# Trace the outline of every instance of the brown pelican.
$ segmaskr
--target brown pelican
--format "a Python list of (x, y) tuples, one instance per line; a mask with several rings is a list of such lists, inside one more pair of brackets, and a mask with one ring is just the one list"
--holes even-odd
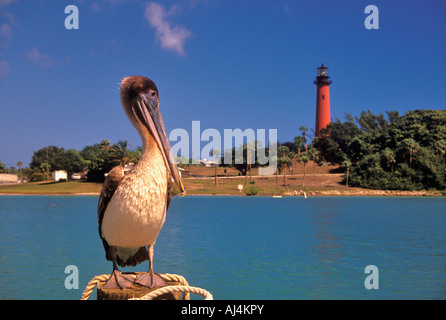
[[(135, 282), (148, 287), (163, 286), (167, 284), (153, 270), (154, 245), (165, 220), (172, 193), (173, 181), (177, 184), (182, 194), (186, 193), (170, 151), (170, 146), (160, 111), (158, 90), (154, 82), (146, 77), (135, 76), (126, 78), (122, 81), (120, 92), (122, 106), (127, 116), (141, 137), (143, 145), (143, 151), (141, 159), (128, 174), (124, 174), (123, 166), (117, 166), (111, 170), (105, 180), (100, 196), (98, 206), (98, 224), (99, 232), (106, 254), (106, 259), (113, 262), (113, 273), (103, 288), (126, 288)], [(149, 259), (149, 271), (135, 279), (119, 271), (117, 265), (124, 267), (129, 265), (134, 266)]]

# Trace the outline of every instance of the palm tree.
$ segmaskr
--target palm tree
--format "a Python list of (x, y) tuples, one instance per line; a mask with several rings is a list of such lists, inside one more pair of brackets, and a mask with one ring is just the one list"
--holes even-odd
[(436, 141), (434, 145), (434, 149), (440, 154), (440, 159), (442, 159), (446, 152), (446, 140), (442, 139), (437, 141)]
[(221, 157), (219, 157), (221, 153), (220, 150), (216, 149), (215, 150), (213, 149), (210, 154), (212, 156), (216, 155), (215, 156), (215, 158), (217, 163), (215, 165), (215, 173), (214, 171), (215, 179), (215, 185), (218, 186), (217, 169), (219, 164), (220, 158)]
[(309, 161), (309, 159), (304, 153), (304, 156), (303, 154), (299, 160), (298, 160), (299, 162), (304, 164), (304, 174), (302, 182), (302, 186), (304, 186), (304, 181), (306, 174), (306, 166)]
[(278, 156), (276, 155), (270, 160), (273, 165), (275, 165), (276, 169), (275, 171), (276, 181), (276, 189), (278, 189), (278, 172), (279, 168), (278, 163)]
[(286, 156), (282, 157), (280, 157), (278, 162), (278, 166), (283, 170), (283, 176), (284, 184), (287, 190), (288, 190), (287, 184), (286, 183), (286, 179), (287, 167), (291, 165), (292, 163), (292, 162), (290, 158)]
[(111, 152), (110, 159), (110, 161), (117, 165), (119, 165), (123, 166), (133, 161), (134, 159), (131, 154), (131, 150), (128, 148), (128, 144), (127, 140), (122, 141), (120, 140), (109, 148)]
[(395, 153), (389, 148), (385, 148), (382, 152), (382, 153), (386, 160), (387, 167), (391, 169), (392, 173), (394, 169), (394, 165), (396, 162)]
[(304, 126), (302, 126), (298, 129), (301, 131), (302, 131), (303, 139), (304, 137), (305, 147), (305, 151), (308, 151), (308, 146), (306, 136), (306, 131), (308, 131), (308, 128)]
[(289, 149), (287, 146), (279, 146), (277, 151), (278, 153), (278, 168), (279, 166), (281, 173), (283, 169), (284, 183), (284, 184), (287, 189), (286, 179), (286, 175), (287, 169), (292, 163), (291, 159), (288, 157)]
[(296, 136), (294, 139), (294, 143), (297, 148), (298, 151), (297, 156), (299, 159), (301, 151), (301, 146), (305, 141), (305, 139), (304, 138), (300, 136)]
[(314, 180), (316, 180), (315, 173), (315, 168), (316, 162), (318, 162), (320, 158), (320, 152), (315, 148), (310, 148), (308, 152), (310, 155), (311, 160), (313, 160), (313, 172)]
[(293, 159), (296, 158), (296, 153), (291, 151), (289, 152), (288, 153), (288, 157), (290, 158), (291, 162), (291, 167), (292, 175), (294, 175), (294, 164)]
[(349, 174), (349, 170), (351, 166), (351, 161), (349, 159), (345, 159), (342, 164), (346, 169), (346, 186), (348, 189), (348, 182)]
[(405, 147), (408, 151), (409, 155), (409, 163), (410, 167), (412, 166), (413, 158), (413, 157), (417, 151), (418, 151), (419, 147), (418, 143), (412, 138), (407, 138), (402, 141), (402, 142)]
[(17, 165), (19, 167), (20, 173), (20, 180), (21, 182), (23, 181), (22, 174), (22, 170), (23, 164), (20, 160), (19, 162), (18, 160)]

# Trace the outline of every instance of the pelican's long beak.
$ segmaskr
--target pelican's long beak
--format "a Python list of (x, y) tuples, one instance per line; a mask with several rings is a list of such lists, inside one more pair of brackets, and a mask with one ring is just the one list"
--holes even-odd
[(172, 175), (174, 181), (180, 189), (181, 196), (185, 196), (186, 192), (171, 152), (171, 147), (166, 132), (159, 107), (159, 103), (156, 97), (152, 97), (148, 94), (140, 94), (136, 101), (135, 109), (143, 117), (141, 117), (144, 123), (154, 138), (160, 149), (166, 165), (169, 169)]

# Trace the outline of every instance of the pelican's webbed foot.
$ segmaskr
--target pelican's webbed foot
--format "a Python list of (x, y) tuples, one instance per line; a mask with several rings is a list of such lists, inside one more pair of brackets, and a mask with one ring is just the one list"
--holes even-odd
[(152, 271), (147, 271), (149, 272), (140, 275), (135, 279), (135, 283), (136, 283), (149, 288), (160, 287), (168, 286), (168, 284), (157, 274)]
[(107, 289), (123, 289), (128, 287), (134, 284), (134, 279), (132, 276), (125, 274), (118, 270), (114, 270), (110, 277), (102, 288)]

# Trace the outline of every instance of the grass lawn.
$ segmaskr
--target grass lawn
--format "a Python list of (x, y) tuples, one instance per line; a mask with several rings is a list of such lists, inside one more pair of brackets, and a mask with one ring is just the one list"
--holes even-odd
[[(330, 172), (338, 167), (331, 166), (313, 166), (312, 161), (304, 168), (303, 164), (293, 162), (293, 169), (289, 169), (285, 181), (283, 175), (278, 175), (276, 180), (276, 176), (257, 176), (258, 170), (252, 169), (252, 179), (246, 180), (246, 176), (238, 176), (239, 172), (233, 168), (227, 168), (219, 167), (217, 172), (218, 178), (218, 186), (216, 186), (214, 178), (215, 168), (195, 167), (185, 167), (183, 174), (183, 180), (187, 193), (191, 195), (196, 194), (216, 194), (245, 195), (244, 188), (240, 193), (238, 185), (255, 187), (258, 191), (257, 195), (275, 195), (305, 191), (322, 191), (347, 188), (341, 184), (344, 175)], [(199, 176), (203, 176), (200, 180)]]
[[(303, 175), (287, 175), (285, 186), (283, 175), (278, 175), (276, 183), (276, 176), (270, 176), (266, 177), (260, 176), (255, 176), (248, 180), (244, 177), (219, 177), (217, 186), (216, 187), (214, 178), (208, 178), (196, 179), (188, 178), (182, 179), (188, 194), (216, 194), (245, 195), (244, 188), (247, 186), (256, 188), (258, 192), (257, 195), (272, 195), (305, 191), (344, 189), (346, 187), (339, 184), (342, 180), (341, 175), (307, 175), (303, 179)], [(242, 185), (243, 190), (240, 192), (238, 185)]]
[(103, 185), (99, 183), (94, 183), (79, 181), (70, 181), (68, 182), (32, 182), (21, 184), (8, 185), (0, 186), (0, 193), (7, 194), (9, 193), (14, 194), (68, 194), (99, 193)]
[[(258, 190), (256, 195), (264, 196), (279, 195), (297, 195), (302, 196), (304, 191), (309, 195), (382, 195), (417, 196), (445, 196), (446, 192), (442, 191), (390, 191), (370, 190), (358, 188), (348, 188), (340, 183), (343, 181), (342, 174), (309, 174), (307, 173), (304, 180), (303, 174), (287, 175), (285, 186), (282, 174), (277, 177), (277, 186), (275, 176), (263, 177), (265, 176), (253, 176), (252, 180), (252, 184), (243, 177), (236, 176), (228, 177), (218, 177), (218, 186), (215, 185), (214, 177), (192, 178), (184, 178), (183, 181), (188, 195), (240, 195), (245, 196), (245, 186), (254, 187)], [(81, 194), (98, 196), (102, 187), (102, 183), (94, 183), (82, 181), (71, 181), (69, 182), (34, 182), (22, 184), (8, 185), (0, 185), (0, 194), (67, 195)], [(239, 192), (238, 185), (242, 185), (243, 190)]]
[[(258, 191), (258, 195), (271, 195), (297, 191), (325, 190), (344, 188), (336, 182), (342, 179), (336, 175), (316, 175), (316, 177), (307, 174), (303, 182), (303, 175), (286, 176), (287, 186), (283, 184), (283, 176), (278, 176), (277, 185), (275, 177), (254, 177), (246, 183), (245, 177), (218, 177), (218, 186), (216, 186), (214, 178), (184, 178), (183, 181), (188, 195), (212, 194), (219, 195), (245, 195), (244, 190), (239, 191), (238, 185), (255, 187)], [(21, 184), (4, 185), (0, 187), (0, 194), (78, 194), (99, 194), (102, 187), (102, 183), (95, 183), (80, 181), (72, 181), (68, 182), (33, 182)], [(254, 184), (249, 183), (249, 181), (254, 181)], [(304, 187), (301, 183), (304, 182)]]
[[(289, 170), (285, 184), (283, 175), (279, 175), (276, 182), (276, 176), (257, 176), (257, 170), (253, 170), (253, 175), (252, 179), (248, 179), (244, 176), (238, 176), (239, 172), (232, 168), (225, 168), (219, 167), (217, 172), (218, 178), (218, 186), (216, 186), (214, 178), (215, 168), (197, 167), (186, 167), (183, 173), (183, 181), (188, 195), (194, 195), (206, 194), (215, 195), (245, 195), (244, 187), (247, 186), (257, 188), (257, 195), (275, 195), (305, 191), (345, 189), (345, 186), (341, 185), (342, 179), (342, 174), (329, 173), (330, 167), (316, 167), (313, 174), (313, 167), (309, 165), (306, 169), (305, 179), (303, 165), (294, 164), (294, 171)], [(48, 182), (33, 182), (21, 184), (0, 185), (0, 194), (99, 194), (102, 187), (102, 183), (94, 183), (82, 181), (56, 182)], [(242, 185), (243, 190), (240, 192), (238, 185)]]

